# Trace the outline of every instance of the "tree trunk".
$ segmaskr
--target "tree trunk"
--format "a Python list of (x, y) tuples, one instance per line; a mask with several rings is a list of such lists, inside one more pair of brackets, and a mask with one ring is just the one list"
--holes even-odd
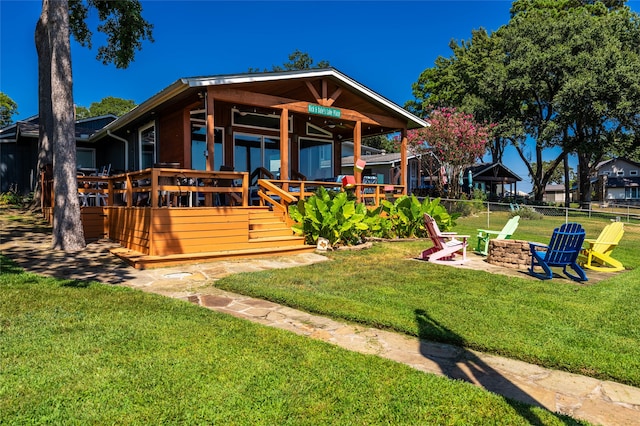
[[(55, 203), (53, 217), (53, 248), (68, 251), (76, 251), (85, 247), (85, 243), (80, 214), (79, 202), (77, 192), (76, 153), (71, 60), (68, 1), (56, 1), (49, 2), (49, 38), (51, 50), (51, 99), (53, 118), (53, 130), (52, 137), (54, 185), (54, 193)], [(43, 8), (47, 1), (43, 0)]]
[(578, 153), (578, 170), (579, 192), (580, 207), (583, 209), (589, 209), (591, 201), (591, 186), (589, 178), (590, 167), (589, 166), (589, 156), (585, 154)]
[(41, 16), (36, 26), (35, 35), (35, 42), (38, 55), (38, 84), (39, 116), (39, 130), (38, 153), (37, 168), (36, 172), (37, 176), (34, 194), (33, 208), (37, 210), (41, 209), (42, 189), (40, 181), (40, 173), (53, 163), (53, 157), (51, 145), (52, 138), (53, 124), (51, 96), (51, 49), (48, 30), (49, 26), (48, 19), (50, 0), (43, 0)]
[(570, 195), (571, 187), (569, 169), (569, 159), (568, 154), (566, 154), (563, 161), (564, 171), (564, 175), (565, 197), (565, 207), (568, 208), (570, 207), (571, 193)]

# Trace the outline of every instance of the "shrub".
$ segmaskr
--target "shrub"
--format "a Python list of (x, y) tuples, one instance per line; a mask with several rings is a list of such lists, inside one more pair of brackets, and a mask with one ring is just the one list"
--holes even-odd
[(289, 215), (295, 223), (292, 227), (293, 231), (299, 235), (304, 235), (307, 244), (317, 244), (319, 237), (327, 239), (332, 246), (360, 244), (368, 237), (391, 238), (410, 238), (427, 236), (423, 218), (424, 213), (430, 214), (444, 231), (454, 226), (458, 214), (450, 215), (440, 203), (440, 199), (419, 201), (415, 196), (403, 196), (392, 202), (384, 200), (380, 207), (369, 211), (363, 203), (358, 203), (345, 192), (332, 193), (321, 187), (313, 196), (289, 207)]
[(510, 212), (510, 217), (514, 216), (519, 215), (521, 220), (538, 220), (543, 219), (544, 215), (536, 211), (533, 207), (527, 206), (519, 206), (521, 207), (517, 210)]
[(22, 200), (20, 196), (17, 193), (9, 191), (11, 192), (1, 193), (0, 196), (0, 205), (20, 205)]

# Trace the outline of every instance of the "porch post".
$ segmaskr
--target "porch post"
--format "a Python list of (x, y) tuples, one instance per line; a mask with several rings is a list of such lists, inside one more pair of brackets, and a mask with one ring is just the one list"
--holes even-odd
[(400, 172), (401, 172), (400, 184), (403, 185), (403, 189), (402, 194), (407, 196), (407, 142), (408, 144), (407, 135), (407, 129), (404, 127), (401, 131), (401, 149), (400, 151), (401, 155), (400, 160), (401, 158), (401, 168)]
[(280, 125), (280, 180), (289, 180), (290, 175), (289, 170), (289, 131), (288, 108), (284, 108), (281, 110)]
[(214, 115), (214, 101), (213, 94), (209, 86), (206, 93), (206, 138), (207, 150), (206, 171), (214, 171), (214, 152), (215, 138)]
[[(356, 121), (354, 128), (354, 177), (357, 185), (362, 183), (362, 174), (355, 166), (360, 158), (361, 152), (362, 123), (361, 121)], [(362, 201), (361, 192), (362, 188), (357, 186), (356, 187), (356, 196), (358, 201)]]

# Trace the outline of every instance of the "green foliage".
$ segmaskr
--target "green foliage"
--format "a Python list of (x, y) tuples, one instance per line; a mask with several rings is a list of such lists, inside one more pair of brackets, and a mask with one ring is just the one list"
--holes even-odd
[(283, 65), (273, 65), (271, 70), (265, 69), (261, 72), (259, 68), (250, 67), (248, 71), (249, 73), (272, 72), (276, 72), (296, 70), (304, 70), (330, 67), (330, 63), (326, 60), (322, 60), (315, 64), (313, 59), (307, 52), (303, 52), (297, 49), (288, 56), (289, 61), (284, 63)]
[(472, 193), (473, 198), (468, 199), (466, 194), (461, 194), (459, 201), (455, 201), (450, 204), (451, 212), (459, 214), (459, 216), (467, 216), (475, 214), (480, 211), (486, 210), (484, 203), (487, 197), (486, 193), (476, 188)]
[(102, 116), (111, 114), (119, 117), (127, 113), (137, 105), (133, 100), (129, 100), (113, 97), (105, 97), (99, 102), (94, 102), (87, 108), (79, 105), (76, 109), (76, 119), (81, 119), (85, 118)]
[(399, 152), (399, 148), (398, 144), (391, 139), (384, 135), (378, 135), (367, 137), (362, 139), (362, 145), (378, 149), (383, 150), (388, 153), (391, 152)]
[(515, 217), (513, 216), (519, 215), (521, 220), (540, 220), (544, 218), (543, 214), (538, 212), (532, 207), (523, 205), (517, 210), (510, 212), (510, 217)]
[(438, 199), (420, 201), (414, 196), (405, 196), (398, 198), (394, 203), (383, 199), (382, 206), (369, 211), (363, 203), (358, 203), (345, 192), (333, 193), (322, 187), (313, 196), (289, 207), (289, 215), (295, 223), (292, 227), (293, 231), (299, 235), (304, 235), (308, 244), (316, 244), (320, 237), (327, 239), (332, 246), (359, 244), (367, 237), (390, 238), (404, 238), (427, 237), (423, 217), (426, 212), (432, 216), (443, 230), (448, 230), (455, 225), (454, 220), (460, 215), (450, 215)]
[(381, 209), (384, 218), (390, 222), (389, 230), (391, 234), (386, 237), (403, 238), (411, 238), (416, 237), (420, 238), (427, 237), (426, 229), (424, 225), (424, 214), (426, 213), (432, 216), (443, 231), (449, 231), (455, 224), (454, 220), (460, 215), (450, 215), (444, 206), (440, 204), (440, 198), (435, 198), (431, 200), (426, 197), (421, 203), (415, 195), (399, 197), (394, 203), (383, 199)]
[(12, 123), (12, 116), (18, 113), (17, 108), (17, 104), (9, 96), (2, 92), (0, 92), (0, 128), (4, 127)]
[(112, 62), (117, 68), (124, 69), (134, 60), (135, 52), (141, 50), (142, 40), (154, 41), (152, 35), (153, 25), (147, 22), (142, 16), (142, 7), (139, 0), (117, 1), (108, 1), (88, 0), (86, 4), (79, 0), (69, 1), (69, 22), (70, 30), (77, 42), (84, 47), (92, 48), (92, 34), (87, 25), (89, 8), (95, 8), (98, 13), (100, 24), (96, 29), (106, 35), (107, 44), (98, 48), (97, 59), (106, 65)]
[(12, 206), (16, 206), (21, 204), (22, 199), (17, 193), (10, 191), (5, 193), (0, 193), (0, 205), (2, 206), (6, 206), (10, 205)]
[(315, 195), (305, 200), (300, 200), (297, 205), (289, 206), (289, 214), (296, 223), (292, 226), (293, 231), (300, 235), (305, 235), (307, 243), (315, 245), (320, 237), (327, 239), (332, 246), (339, 244), (356, 244), (361, 242), (369, 226), (365, 220), (367, 216), (366, 206), (349, 199), (347, 192), (339, 192), (332, 196), (324, 187), (320, 187)]

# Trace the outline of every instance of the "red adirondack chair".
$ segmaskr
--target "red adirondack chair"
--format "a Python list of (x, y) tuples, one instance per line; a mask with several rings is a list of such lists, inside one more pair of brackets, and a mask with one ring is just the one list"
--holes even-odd
[[(421, 255), (421, 259), (434, 263), (446, 264), (457, 263), (461, 263), (466, 261), (466, 252), (468, 235), (462, 235), (452, 232), (441, 232), (435, 220), (428, 214), (424, 214), (424, 220), (426, 229), (433, 244), (433, 247), (423, 251)], [(456, 259), (456, 255), (462, 255), (462, 259)]]

